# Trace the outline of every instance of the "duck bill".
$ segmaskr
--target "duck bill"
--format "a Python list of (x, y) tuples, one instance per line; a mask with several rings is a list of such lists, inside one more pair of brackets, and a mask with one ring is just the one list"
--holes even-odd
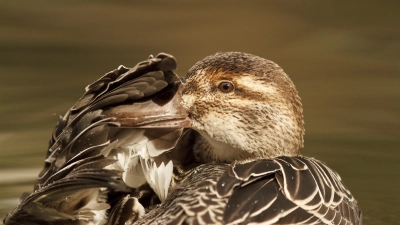
[(189, 114), (187, 110), (181, 106), (181, 91), (184, 85), (178, 84), (174, 84), (151, 97), (141, 101), (137, 101), (132, 103), (115, 106), (108, 109), (103, 112), (107, 117), (111, 117), (116, 122), (120, 123), (121, 127), (138, 128), (187, 128), (191, 127), (191, 119), (189, 118)]

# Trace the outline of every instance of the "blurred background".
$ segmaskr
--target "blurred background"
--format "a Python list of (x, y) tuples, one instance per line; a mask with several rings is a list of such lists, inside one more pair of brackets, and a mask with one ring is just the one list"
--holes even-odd
[(315, 157), (325, 162), (339, 173), (358, 201), (363, 211), (365, 224), (400, 224), (400, 108), (400, 1), (394, 1), (279, 1), (198, 1), (158, 0), (121, 2), (69, 0), (52, 1), (32, 0), (21, 1), (1, 0), (0, 8), (0, 218), (17, 205), (20, 194), (25, 191), (31, 191), (36, 177), (43, 164), (48, 140), (59, 115), (63, 115), (84, 92), (84, 87), (104, 74), (122, 64), (131, 67), (151, 54), (167, 51), (178, 59), (178, 75), (183, 76), (194, 63), (206, 56), (219, 51), (242, 51), (254, 54), (277, 62), (294, 81), (302, 98), (306, 123), (305, 147), (302, 151), (304, 155)]

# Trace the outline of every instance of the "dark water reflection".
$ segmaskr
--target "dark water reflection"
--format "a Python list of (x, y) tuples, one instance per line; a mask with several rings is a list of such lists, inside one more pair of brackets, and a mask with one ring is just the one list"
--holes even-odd
[(400, 28), (400, 4), (396, 1), (376, 1), (359, 3), (342, 3), (315, 1), (254, 1), (250, 3), (226, 1), (202, 1), (195, 4), (184, 1), (152, 1), (118, 4), (107, 1), (90, 2), (86, 1), (28, 1), (23, 2), (9, 0), (0, 2), (0, 174), (0, 219), (17, 204), (20, 193), (32, 190), (32, 184), (43, 162), (48, 140), (58, 115), (64, 113), (81, 95), (85, 86), (105, 73), (121, 64), (132, 66), (149, 55), (164, 51), (172, 54), (178, 59), (179, 67), (178, 73), (183, 76), (190, 66), (203, 57), (218, 51), (244, 51), (265, 57), (279, 63), (292, 78), (299, 90), (305, 110), (306, 124), (306, 140), (303, 154), (321, 159), (339, 172), (363, 209), (365, 224), (398, 224), (400, 220), (400, 170), (399, 166), (400, 122)]

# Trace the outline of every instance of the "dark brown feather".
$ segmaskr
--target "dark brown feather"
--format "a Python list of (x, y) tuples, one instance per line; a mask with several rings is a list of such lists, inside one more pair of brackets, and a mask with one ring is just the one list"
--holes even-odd
[[(37, 180), (34, 191), (23, 200), (21, 204), (4, 219), (4, 224), (84, 224), (93, 222), (96, 212), (116, 207), (110, 215), (113, 221), (125, 222), (135, 220), (134, 215), (140, 208), (133, 209), (133, 204), (141, 205), (135, 197), (123, 197), (133, 192), (138, 198), (141, 194), (126, 185), (122, 179), (122, 169), (115, 169), (116, 155), (120, 145), (127, 145), (135, 143), (122, 143), (129, 140), (130, 135), (145, 135), (149, 140), (170, 150), (177, 142), (183, 129), (179, 130), (177, 135), (168, 136), (168, 132), (173, 132), (177, 129), (166, 132), (155, 130), (147, 134), (135, 129), (125, 129), (120, 127), (120, 123), (116, 117), (104, 113), (104, 110), (117, 105), (134, 104), (139, 101), (144, 102), (149, 101), (165, 88), (169, 92), (181, 81), (171, 70), (176, 69), (176, 61), (172, 56), (162, 53), (138, 64), (133, 68), (127, 68), (123, 66), (106, 74), (86, 88), (86, 92), (76, 104), (58, 121), (50, 140), (44, 167)], [(105, 214), (97, 222), (107, 218)], [(153, 107), (158, 107), (157, 104), (149, 104)], [(108, 195), (114, 197), (108, 199)], [(158, 97), (154, 101), (159, 101)]]
[[(191, 169), (184, 179), (172, 192), (165, 202), (147, 214), (135, 224), (176, 224), (177, 220), (189, 224), (206, 224), (228, 224), (246, 224), (251, 223), (274, 224), (325, 224), (329, 221), (335, 224), (360, 224), (361, 217), (357, 202), (349, 192), (344, 189), (343, 183), (337, 174), (320, 161), (302, 156), (296, 157), (278, 157), (274, 159), (264, 159), (242, 164), (205, 164)], [(323, 193), (332, 192), (336, 196), (340, 196), (340, 202), (331, 201), (332, 196)], [(323, 180), (318, 176), (324, 176)], [(333, 182), (337, 185), (329, 185)]]

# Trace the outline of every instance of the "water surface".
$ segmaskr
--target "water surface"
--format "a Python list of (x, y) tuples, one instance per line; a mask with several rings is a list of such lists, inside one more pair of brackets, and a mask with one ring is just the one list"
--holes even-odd
[(302, 151), (304, 155), (312, 156), (326, 162), (339, 173), (358, 201), (364, 213), (364, 224), (400, 224), (400, 218), (400, 153), (399, 149), (400, 139), (400, 13), (400, 4), (396, 1), (373, 1), (360, 4), (348, 2), (344, 3), (313, 1), (253, 1), (249, 2), (223, 1), (198, 1), (147, 1), (118, 4), (107, 1), (20, 1), (2, 0), (0, 7), (0, 218), (17, 205), (20, 194), (25, 191), (31, 191), (35, 178), (43, 164), (48, 140), (59, 115), (65, 113), (83, 93), (85, 86), (119, 65), (134, 66), (137, 62), (161, 51), (173, 54), (178, 60), (179, 66), (178, 73), (182, 76), (198, 60), (217, 51), (245, 51), (273, 60), (283, 67), (296, 84), (304, 105), (306, 125), (305, 147)]

